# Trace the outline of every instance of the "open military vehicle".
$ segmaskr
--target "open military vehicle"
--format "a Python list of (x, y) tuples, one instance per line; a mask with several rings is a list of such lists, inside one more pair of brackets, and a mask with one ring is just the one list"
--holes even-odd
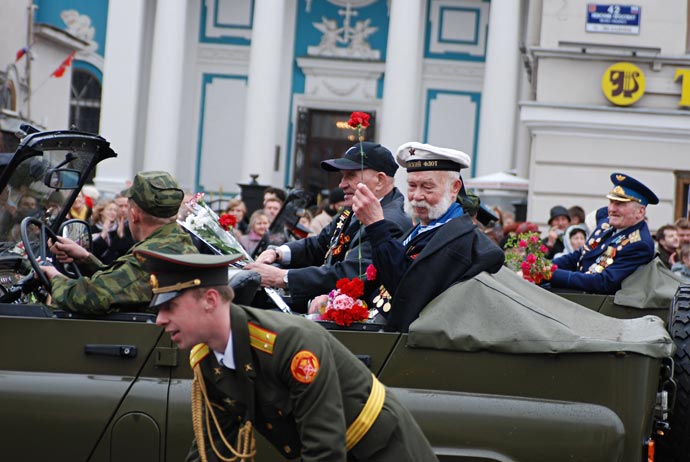
[[(412, 411), (441, 460), (494, 462), (583, 461), (646, 461), (653, 448), (650, 441), (666, 431), (666, 401), (679, 422), (667, 461), (689, 460), (684, 419), (689, 407), (679, 399), (690, 382), (685, 374), (678, 376), (678, 392), (673, 381), (674, 341), (659, 316), (643, 316), (646, 310), (621, 307), (613, 297), (591, 296), (588, 308), (525, 282), (506, 270), (494, 276), (483, 274), (450, 288), (429, 304), (407, 334), (377, 332), (377, 325), (359, 324), (348, 330), (332, 330)], [(72, 132), (45, 132), (26, 136), (0, 179), (1, 218), (0, 239), (0, 425), (0, 440), (4, 457), (12, 460), (183, 461), (192, 439), (190, 400), (191, 378), (187, 351), (178, 350), (149, 313), (120, 313), (94, 319), (47, 307), (48, 281), (42, 279), (38, 261), (51, 259), (43, 242), (55, 234), (85, 235), (82, 222), (63, 223), (70, 205), (97, 163), (115, 156), (107, 141), (94, 135)], [(689, 294), (682, 290), (674, 305), (651, 311), (672, 321), (673, 336), (678, 338), (679, 354), (686, 351)], [(280, 460), (276, 452), (260, 439), (257, 461)], [(16, 207), (22, 194), (34, 195), (39, 208), (23, 212)], [(597, 312), (615, 313), (619, 307), (627, 319), (617, 319)]]

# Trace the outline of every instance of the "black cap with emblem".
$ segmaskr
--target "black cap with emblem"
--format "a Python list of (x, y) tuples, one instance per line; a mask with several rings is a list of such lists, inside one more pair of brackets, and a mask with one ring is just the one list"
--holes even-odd
[(142, 262), (146, 271), (150, 273), (150, 281), (154, 295), (149, 306), (156, 307), (173, 299), (181, 294), (186, 289), (197, 287), (204, 287), (224, 285), (228, 285), (228, 265), (242, 258), (242, 254), (222, 255), (190, 254), (177, 255), (162, 253), (149, 250), (135, 250), (134, 254), (137, 259)]

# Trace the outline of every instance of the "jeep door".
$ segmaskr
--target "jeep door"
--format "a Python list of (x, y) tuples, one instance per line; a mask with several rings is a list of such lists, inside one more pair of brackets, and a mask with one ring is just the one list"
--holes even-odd
[[(88, 319), (64, 319), (41, 317), (41, 313), (51, 314), (45, 307), (36, 306), (0, 305), (0, 397), (0, 445), (6, 458), (12, 460), (58, 460), (62, 461), (109, 460), (148, 461), (163, 460), (167, 398), (170, 370), (164, 367), (156, 367), (153, 352), (165, 346), (161, 329), (153, 324), (144, 322)], [(26, 309), (27, 315), (3, 316), (3, 311), (15, 314)], [(127, 448), (138, 448), (127, 457)]]

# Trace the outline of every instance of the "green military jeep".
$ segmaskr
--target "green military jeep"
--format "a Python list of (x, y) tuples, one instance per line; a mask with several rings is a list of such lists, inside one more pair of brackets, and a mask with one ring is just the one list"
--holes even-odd
[[(690, 460), (686, 441), (690, 363), (685, 355), (690, 294), (682, 288), (671, 307), (657, 306), (651, 312), (670, 321), (678, 349), (674, 363), (674, 341), (660, 317), (647, 315), (647, 310), (623, 306), (613, 298), (568, 293), (563, 297), (526, 283), (507, 270), (494, 275), (483, 274), (450, 288), (429, 304), (407, 334), (379, 332), (376, 325), (359, 324), (348, 330), (332, 330), (412, 411), (441, 460), (487, 462), (587, 461), (624, 462), (653, 460), (654, 440), (668, 451), (663, 460)], [(95, 135), (73, 132), (44, 132), (26, 136), (0, 178), (0, 343), (0, 441), (4, 457), (11, 460), (110, 461), (183, 461), (192, 440), (190, 400), (191, 378), (187, 351), (178, 350), (149, 313), (120, 313), (97, 319), (48, 308), (48, 284), (37, 266), (50, 258), (44, 244), (47, 237), (62, 233), (89, 241), (83, 223), (64, 222), (68, 209), (89, 175), (100, 161), (116, 156), (106, 140)], [(257, 461), (280, 460), (276, 452), (260, 439)], [(38, 207), (26, 210), (19, 206), (22, 195), (34, 196)], [(70, 275), (78, 276), (73, 268), (61, 268)], [(666, 416), (671, 415), (670, 433)]]

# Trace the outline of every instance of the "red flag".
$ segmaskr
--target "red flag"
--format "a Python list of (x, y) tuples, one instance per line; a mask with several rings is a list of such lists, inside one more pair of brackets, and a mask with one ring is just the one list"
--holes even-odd
[(16, 57), (15, 62), (19, 61), (23, 56), (27, 53), (28, 49), (27, 47), (24, 47), (22, 48), (16, 52)]
[(73, 60), (76, 53), (74, 50), (58, 67), (51, 75), (51, 77), (61, 78), (64, 74), (66, 72), (67, 68), (71, 66)]

